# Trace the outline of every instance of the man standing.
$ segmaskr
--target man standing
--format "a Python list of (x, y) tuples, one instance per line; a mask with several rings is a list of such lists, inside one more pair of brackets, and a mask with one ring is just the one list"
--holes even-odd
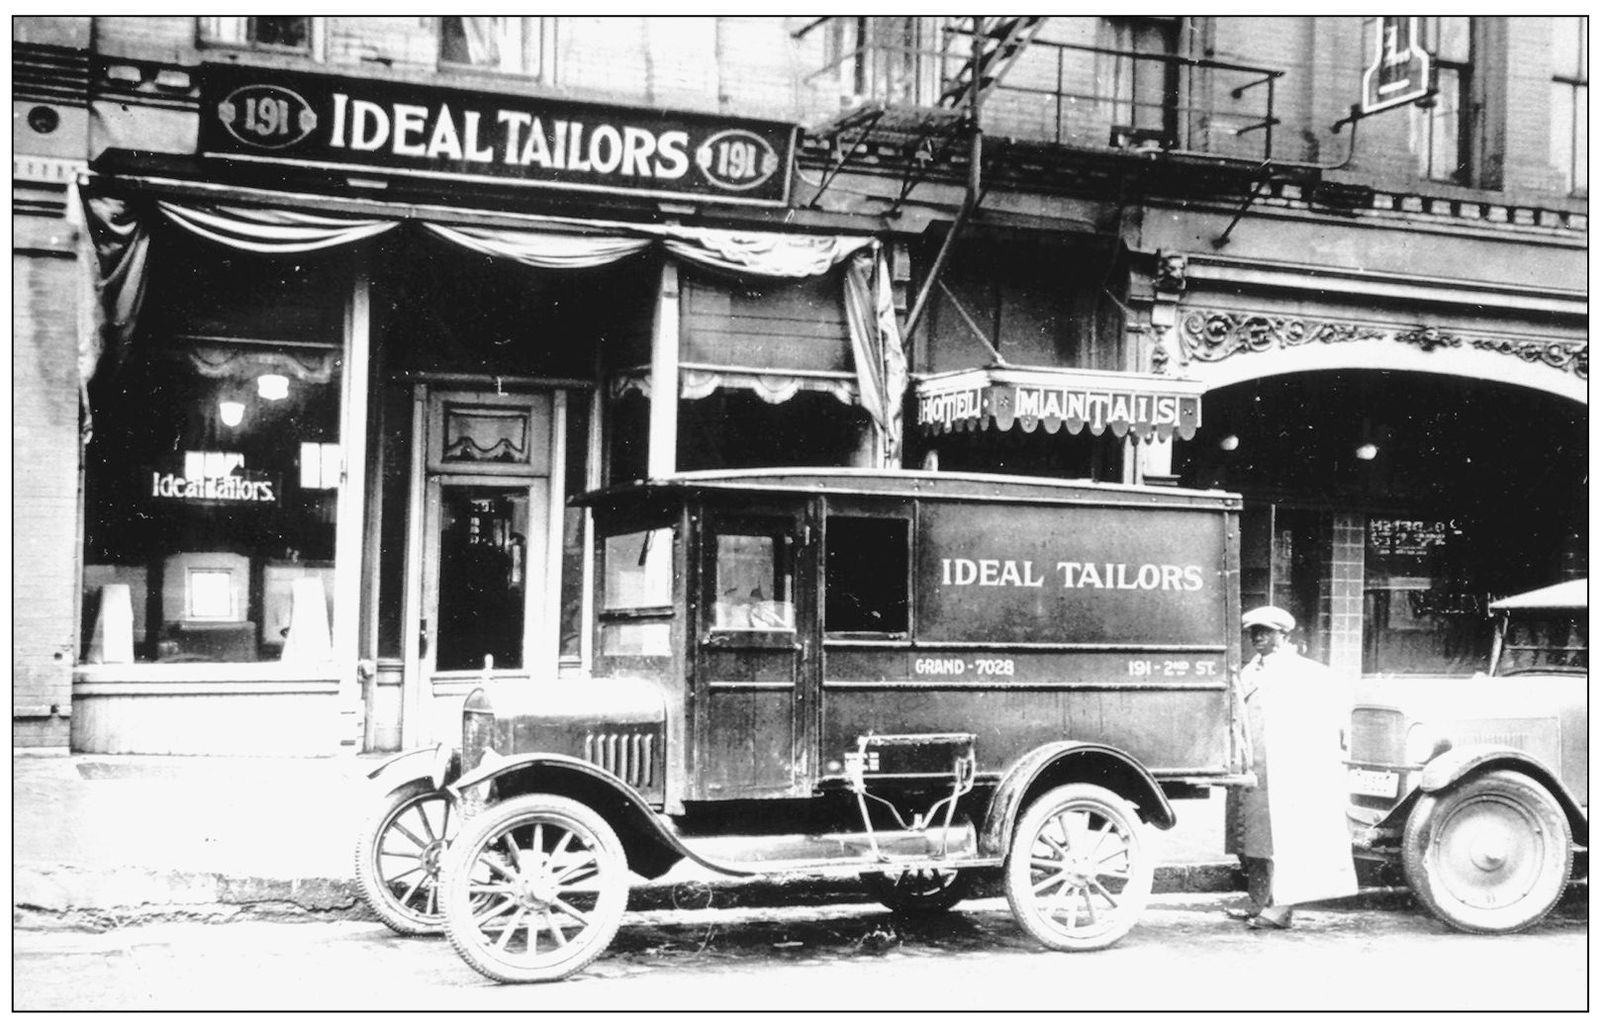
[(1289, 928), (1295, 904), (1351, 895), (1358, 891), (1346, 816), (1345, 757), (1347, 709), (1339, 687), (1327, 668), (1298, 654), (1288, 639), (1296, 622), (1285, 610), (1267, 605), (1245, 613), (1243, 623), (1256, 654), (1241, 672), (1241, 697), (1256, 788), (1237, 794), (1240, 851), (1247, 861), (1249, 907), (1228, 912), (1254, 929)]

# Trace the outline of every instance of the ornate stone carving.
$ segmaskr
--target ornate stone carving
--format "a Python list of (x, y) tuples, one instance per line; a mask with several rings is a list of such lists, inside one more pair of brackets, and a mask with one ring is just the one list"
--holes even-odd
[(1180, 320), (1180, 330), (1185, 358), (1214, 363), (1242, 353), (1252, 353), (1316, 343), (1327, 344), (1369, 340), (1391, 340), (1415, 346), (1426, 352), (1464, 347), (1514, 356), (1525, 361), (1541, 363), (1587, 379), (1587, 346), (1582, 344), (1459, 336), (1425, 324), (1396, 331), (1341, 321), (1308, 321), (1300, 318), (1193, 309)]
[(1187, 258), (1185, 254), (1158, 252), (1153, 282), (1155, 291), (1161, 293), (1178, 294), (1184, 292), (1186, 285)]

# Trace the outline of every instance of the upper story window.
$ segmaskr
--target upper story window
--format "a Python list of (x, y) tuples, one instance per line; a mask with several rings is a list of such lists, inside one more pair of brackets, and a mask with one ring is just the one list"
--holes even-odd
[(314, 18), (306, 16), (205, 16), (197, 18), (200, 41), (204, 44), (292, 52), (308, 54), (312, 52), (314, 37)]
[(934, 102), (938, 78), (937, 56), (927, 44), (925, 19), (917, 16), (872, 16), (868, 17), (838, 17), (834, 22), (829, 45), (839, 70), (841, 95), (861, 101), (922, 105)]
[(1411, 144), (1419, 162), (1420, 175), (1428, 179), (1468, 185), (1472, 183), (1473, 141), (1475, 128), (1473, 94), (1474, 62), (1471, 27), (1473, 19), (1466, 17), (1426, 17), (1425, 22), (1425, 45), (1433, 60), (1432, 85), (1436, 95), (1427, 106), (1413, 108), (1411, 120)]
[(513, 16), (445, 16), (440, 19), (440, 62), (445, 66), (496, 72), (540, 76), (546, 71), (544, 18)]
[(1170, 149), (1179, 144), (1181, 89), (1180, 64), (1169, 59), (1180, 55), (1180, 19), (1175, 17), (1102, 18), (1096, 58), (1106, 94), (1111, 97), (1114, 144), (1154, 142)]
[(1587, 129), (1588, 78), (1587, 19), (1583, 17), (1556, 17), (1551, 20), (1553, 25), (1551, 103), (1550, 163), (1566, 180), (1570, 194), (1585, 197), (1588, 193), (1588, 142)]

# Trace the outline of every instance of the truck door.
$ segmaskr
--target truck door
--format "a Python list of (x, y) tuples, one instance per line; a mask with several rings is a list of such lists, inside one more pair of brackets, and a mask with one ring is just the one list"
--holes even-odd
[(776, 798), (809, 795), (816, 709), (805, 647), (814, 630), (814, 573), (807, 538), (804, 506), (792, 510), (711, 512), (704, 516), (699, 569), (699, 612), (694, 667), (696, 758), (694, 798), (717, 799)]

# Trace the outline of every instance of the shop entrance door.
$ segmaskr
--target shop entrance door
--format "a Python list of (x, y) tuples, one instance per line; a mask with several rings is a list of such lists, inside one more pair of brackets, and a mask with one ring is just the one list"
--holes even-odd
[(554, 668), (558, 628), (549, 561), (550, 541), (553, 401), (544, 394), (516, 395), (457, 391), (422, 393), (416, 408), (422, 413), (423, 429), (417, 436), (422, 487), (410, 559), (417, 582), (412, 596), (414, 636), (405, 646), (406, 674), (413, 682), (414, 708), (422, 742), (454, 738), (462, 697), (487, 679), (529, 678)]

